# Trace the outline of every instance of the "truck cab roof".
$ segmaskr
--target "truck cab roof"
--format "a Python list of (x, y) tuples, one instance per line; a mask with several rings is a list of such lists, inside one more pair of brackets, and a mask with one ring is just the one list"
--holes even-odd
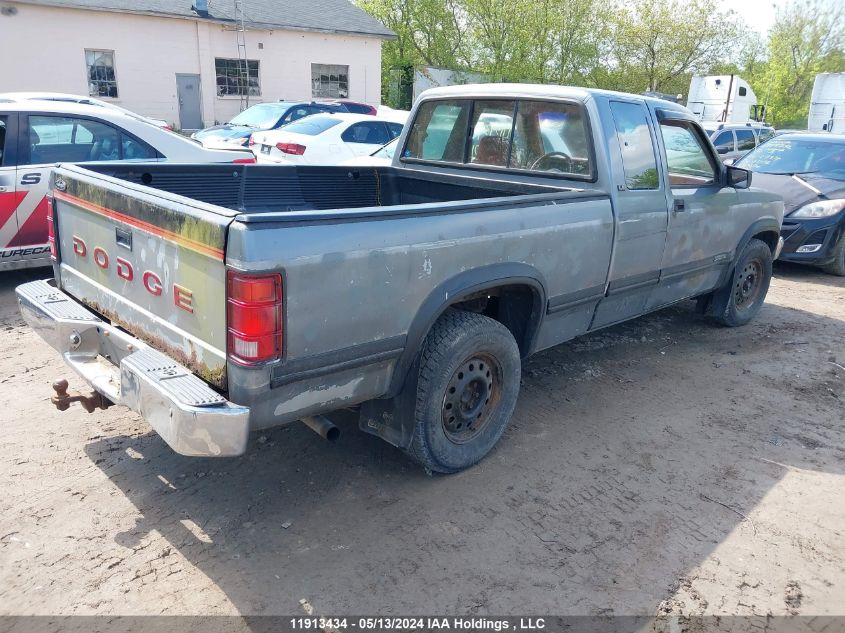
[(616, 98), (647, 103), (656, 108), (687, 114), (692, 118), (692, 113), (684, 106), (653, 97), (600, 89), (568, 86), (510, 83), (487, 83), (483, 84), (470, 84), (432, 88), (420, 94), (420, 100), (438, 98), (470, 98), (485, 97), (503, 99), (510, 98), (565, 99), (586, 102), (595, 97)]

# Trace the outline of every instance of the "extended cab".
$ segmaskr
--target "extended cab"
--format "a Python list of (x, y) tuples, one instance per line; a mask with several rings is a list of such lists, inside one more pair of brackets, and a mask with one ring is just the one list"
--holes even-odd
[(108, 165), (57, 168), (54, 173), (50, 239), (54, 246), (54, 279), (21, 285), (17, 291), (24, 317), (96, 391), (93, 397), (70, 393), (59, 383), (53, 402), (64, 408), (77, 398), (88, 408), (117, 402), (139, 412), (175, 451), (188, 455), (238, 455), (246, 450), (249, 431), (302, 420), (328, 437), (337, 431), (324, 415), (346, 407), (358, 411), (361, 429), (388, 440), (432, 471), (453, 472), (470, 466), (490, 451), (506, 427), (519, 392), (521, 359), (574, 337), (695, 296), (702, 310), (729, 326), (744, 325), (757, 314), (766, 296), (784, 208), (778, 196), (749, 188), (750, 172), (725, 166), (690, 111), (673, 103), (626, 94), (564, 87), (493, 84), (432, 89), (419, 97), (390, 167)]

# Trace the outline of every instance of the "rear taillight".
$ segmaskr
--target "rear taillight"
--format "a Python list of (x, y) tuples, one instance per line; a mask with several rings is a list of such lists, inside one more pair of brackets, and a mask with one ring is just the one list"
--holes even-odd
[(281, 357), (283, 350), (283, 311), (282, 306), (283, 294), (281, 274), (253, 275), (229, 271), (227, 281), (228, 352), (230, 359), (242, 364), (257, 364)]
[(234, 164), (254, 164), (258, 161), (256, 159), (253, 155), (252, 157), (246, 158), (241, 158), (235, 159), (231, 162)]
[(50, 256), (53, 261), (57, 261), (57, 253), (55, 237), (55, 225), (54, 221), (55, 213), (52, 195), (47, 194), (46, 199), (47, 209), (48, 241), (50, 248)]
[(275, 146), (278, 150), (284, 153), (295, 155), (303, 155), (306, 150), (306, 146), (294, 143), (283, 143), (279, 142)]

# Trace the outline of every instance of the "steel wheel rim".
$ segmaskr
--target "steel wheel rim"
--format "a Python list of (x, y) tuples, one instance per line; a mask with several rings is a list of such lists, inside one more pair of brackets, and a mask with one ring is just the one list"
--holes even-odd
[(762, 265), (759, 260), (754, 259), (748, 262), (739, 273), (735, 283), (734, 294), (735, 304), (738, 309), (746, 309), (756, 301), (761, 291), (763, 276), (763, 272)]
[(445, 390), (441, 411), (441, 418), (443, 430), (447, 438), (454, 443), (463, 444), (477, 437), (488, 424), (501, 398), (502, 378), (501, 364), (492, 356), (484, 353), (477, 353), (462, 362), (454, 372)]

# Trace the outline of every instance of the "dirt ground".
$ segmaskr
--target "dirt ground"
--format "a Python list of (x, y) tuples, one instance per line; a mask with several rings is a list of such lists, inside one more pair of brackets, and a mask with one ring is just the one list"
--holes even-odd
[(0, 403), (3, 426), (0, 449), (0, 614), (301, 614), (303, 598), (320, 614), (775, 614), (845, 614), (845, 280), (806, 269), (780, 266), (760, 318), (745, 328), (723, 329), (694, 314), (688, 303), (576, 340), (527, 361), (516, 415), (496, 451), (479, 465), (460, 475), (430, 477), (393, 448), (343, 422), (340, 442), (331, 446), (301, 424), (254, 436), (248, 454), (236, 459), (191, 459), (174, 454), (137, 416), (117, 407), (90, 415), (75, 407), (61, 414), (49, 405), (50, 381), (70, 374), (56, 354), (19, 320), (13, 286), (46, 272), (4, 274), (0, 279)]

